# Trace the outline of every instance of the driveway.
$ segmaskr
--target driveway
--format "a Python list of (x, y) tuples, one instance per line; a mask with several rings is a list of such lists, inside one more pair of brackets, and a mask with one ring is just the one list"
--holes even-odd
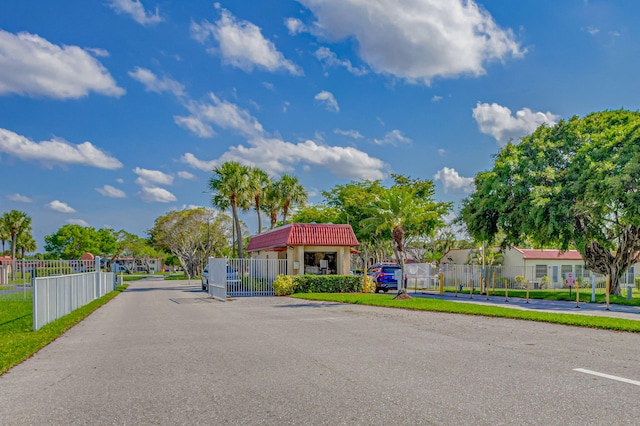
[(525, 424), (637, 424), (640, 413), (640, 335), (587, 329), (531, 322), (305, 301), (280, 297), (238, 299), (225, 303), (214, 301), (199, 289), (200, 282), (146, 280), (133, 283), (129, 289), (24, 363), (0, 378), (0, 425), (51, 424), (132, 425), (255, 424), (380, 425), (399, 424), (474, 424), (478, 425)]

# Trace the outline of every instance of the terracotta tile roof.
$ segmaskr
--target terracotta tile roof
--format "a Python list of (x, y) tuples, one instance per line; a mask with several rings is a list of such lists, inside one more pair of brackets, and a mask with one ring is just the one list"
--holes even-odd
[(252, 237), (246, 251), (253, 251), (270, 248), (277, 248), (289, 246), (347, 246), (354, 247), (359, 245), (356, 237), (350, 225), (344, 224), (291, 224), (261, 233)]
[(576, 250), (568, 250), (564, 252), (556, 249), (525, 249), (513, 248), (517, 251), (523, 254), (523, 258), (529, 260), (534, 260), (532, 259), (541, 260), (582, 260), (581, 254)]

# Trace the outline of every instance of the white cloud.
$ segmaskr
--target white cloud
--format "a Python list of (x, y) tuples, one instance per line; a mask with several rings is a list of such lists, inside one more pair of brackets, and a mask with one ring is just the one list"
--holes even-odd
[(445, 167), (440, 170), (434, 175), (434, 179), (441, 182), (446, 193), (450, 190), (461, 190), (466, 193), (470, 193), (473, 189), (474, 183), (474, 178), (468, 178), (460, 176), (456, 170), (452, 168)]
[(144, 201), (149, 202), (159, 202), (166, 203), (176, 201), (177, 199), (175, 195), (163, 188), (152, 186), (147, 187), (141, 187), (141, 197)]
[(432, 102), (438, 102), (443, 99), (442, 96), (434, 95), (431, 99)]
[(185, 171), (180, 171), (176, 174), (182, 179), (189, 180), (196, 180), (196, 176), (189, 172)]
[(49, 97), (59, 99), (80, 98), (86, 96), (92, 91), (109, 96), (119, 97), (126, 91), (118, 86), (105, 67), (91, 55), (91, 51), (77, 46), (55, 45), (37, 35), (24, 32), (13, 34), (0, 29), (0, 95), (9, 94), (27, 95), (34, 97)]
[(360, 139), (364, 137), (359, 131), (354, 130), (350, 130), (334, 129), (334, 133), (349, 137), (355, 139)]
[(357, 42), (360, 57), (376, 72), (388, 74), (414, 82), (428, 83), (435, 77), (453, 77), (461, 75), (480, 75), (485, 73), (485, 63), (510, 57), (520, 57), (524, 54), (510, 29), (501, 29), (489, 13), (472, 0), (297, 0), (313, 12), (317, 20), (313, 31), (331, 40), (343, 40), (353, 37)]
[(310, 140), (298, 143), (287, 142), (276, 138), (265, 138), (259, 137), (249, 140), (249, 146), (240, 145), (232, 147), (217, 160), (209, 161), (204, 161), (197, 158), (191, 153), (187, 153), (182, 157), (181, 161), (203, 171), (210, 171), (217, 165), (229, 161), (235, 161), (259, 167), (269, 174), (276, 175), (292, 172), (297, 165), (306, 166), (315, 166), (328, 169), (335, 176), (340, 178), (358, 180), (371, 179), (369, 180), (382, 179), (386, 176), (385, 171), (388, 167), (384, 162), (352, 147), (343, 147), (322, 145)]
[(443, 156), (447, 151), (445, 149), (441, 148), (439, 149), (437, 150), (439, 151), (437, 151), (440, 156)]
[(111, 0), (109, 5), (117, 14), (128, 14), (138, 23), (145, 26), (148, 25), (153, 25), (163, 21), (163, 18), (159, 15), (159, 11), (157, 7), (154, 13), (146, 11), (143, 4), (138, 0)]
[(342, 60), (338, 59), (337, 55), (329, 49), (325, 47), (321, 47), (316, 50), (315, 55), (317, 59), (326, 65), (331, 66), (339, 66), (344, 67), (351, 73), (357, 76), (361, 76), (367, 74), (368, 70), (364, 68), (359, 68), (353, 67), (351, 62), (348, 60)]
[(288, 30), (290, 35), (295, 35), (304, 32), (308, 31), (306, 27), (302, 22), (302, 21), (296, 18), (290, 18), (292, 17), (285, 19), (285, 26), (286, 26)]
[(106, 197), (115, 198), (126, 198), (126, 196), (125, 192), (112, 186), (108, 185), (105, 185), (101, 188), (95, 188), (97, 192)]
[(273, 91), (275, 90), (275, 85), (269, 82), (262, 82), (262, 85), (267, 89)]
[(200, 160), (191, 153), (185, 153), (180, 160), (183, 163), (187, 164), (196, 169), (204, 171), (211, 171), (218, 165), (218, 161), (215, 160), (207, 161)]
[(121, 184), (124, 183), (124, 179), (120, 178), (116, 179), (116, 183), (117, 182)]
[(396, 146), (400, 143), (411, 143), (412, 140), (409, 138), (404, 136), (400, 130), (395, 129), (389, 132), (385, 135), (383, 139), (374, 139), (374, 143), (378, 145), (387, 145), (387, 144), (391, 145)]
[(184, 96), (184, 86), (178, 82), (170, 78), (166, 77), (159, 78), (151, 71), (145, 68), (135, 67), (134, 70), (128, 73), (132, 78), (142, 83), (147, 91), (159, 93), (166, 91), (173, 93), (176, 97), (180, 97)]
[(7, 195), (7, 198), (12, 201), (27, 203), (31, 203), (33, 200), (30, 198), (26, 196), (17, 193), (15, 194)]
[(589, 26), (585, 28), (581, 28), (582, 31), (586, 32), (591, 35), (595, 35), (599, 33), (600, 31), (600, 29), (590, 26)]
[(544, 113), (540, 112), (533, 112), (528, 108), (524, 108), (516, 112), (514, 117), (510, 109), (495, 103), (490, 104), (478, 102), (476, 106), (473, 110), (473, 117), (478, 124), (479, 129), (482, 133), (490, 135), (494, 137), (501, 147), (511, 140), (517, 141), (522, 137), (531, 133), (542, 124), (553, 125), (560, 117), (549, 112)]
[(54, 138), (50, 141), (34, 142), (27, 138), (5, 129), (0, 128), (0, 151), (17, 157), (25, 161), (33, 160), (40, 161), (48, 165), (57, 164), (78, 164), (105, 169), (116, 169), (122, 167), (122, 163), (118, 160), (97, 148), (89, 142), (84, 142), (78, 145), (74, 145), (60, 138)]
[(325, 108), (330, 111), (335, 112), (339, 112), (339, 106), (334, 96), (331, 92), (326, 91), (322, 91), (315, 95), (314, 99), (324, 104)]
[(139, 176), (138, 177), (135, 182), (139, 185), (148, 186), (152, 184), (167, 185), (172, 185), (174, 180), (173, 176), (167, 174), (163, 172), (156, 170), (150, 170), (137, 167), (132, 171)]
[(88, 227), (90, 225), (85, 220), (77, 218), (73, 218), (75, 219), (69, 219), (68, 218), (67, 223), (72, 224), (79, 225), (84, 227)]
[(221, 55), (223, 62), (250, 73), (254, 68), (260, 68), (271, 72), (281, 70), (286, 71), (294, 75), (303, 75), (302, 70), (293, 63), (285, 58), (283, 54), (277, 50), (274, 43), (264, 37), (259, 27), (248, 21), (238, 20), (226, 9), (220, 9), (221, 18), (213, 24), (205, 20), (200, 24), (192, 22), (190, 28), (192, 38), (204, 44), (211, 36), (217, 43), (217, 48), (212, 51)]
[(189, 101), (184, 106), (191, 112), (191, 116), (178, 116), (174, 117), (175, 122), (182, 127), (201, 137), (210, 137), (216, 135), (210, 124), (212, 123), (221, 128), (234, 130), (245, 136), (249, 136), (261, 134), (264, 130), (261, 124), (246, 110), (241, 108), (234, 104), (224, 100), (220, 100), (215, 94), (209, 93), (209, 102)]
[(49, 209), (60, 212), (65, 213), (74, 213), (76, 210), (71, 207), (67, 204), (58, 200), (54, 200), (46, 205)]

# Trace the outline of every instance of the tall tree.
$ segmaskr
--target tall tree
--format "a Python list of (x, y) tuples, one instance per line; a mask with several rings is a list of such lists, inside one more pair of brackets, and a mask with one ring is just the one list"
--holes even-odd
[(10, 233), (8, 227), (7, 227), (4, 219), (4, 215), (0, 217), (0, 239), (2, 248), (2, 252), (0, 252), (0, 256), (3, 256), (5, 253), (5, 243), (11, 239)]
[(210, 178), (209, 187), (212, 193), (212, 205), (223, 210), (231, 207), (235, 233), (237, 239), (238, 257), (243, 259), (243, 242), (239, 216), (239, 209), (247, 210), (251, 201), (251, 195), (248, 182), (249, 168), (234, 161), (222, 163), (223, 164), (213, 169), (214, 176)]
[(496, 156), (492, 170), (479, 173), (475, 179), (475, 190), (463, 203), (461, 214), (470, 234), (476, 239), (491, 242), (502, 232), (502, 246), (519, 245), (528, 238), (539, 246), (555, 245), (563, 251), (574, 247), (582, 254), (587, 270), (611, 276), (611, 294), (620, 294), (619, 278), (637, 259), (637, 254), (640, 249), (640, 112), (618, 110), (593, 113), (582, 118), (574, 117), (567, 121), (563, 120), (551, 127), (541, 126), (531, 135), (524, 138), (519, 145), (508, 144)]
[(277, 219), (278, 213), (282, 204), (282, 194), (278, 185), (277, 182), (271, 182), (266, 188), (262, 202), (262, 209), (268, 214), (270, 221), (270, 229), (274, 229), (277, 223)]
[(16, 248), (20, 251), (21, 256), (20, 256), (23, 260), (26, 252), (35, 252), (37, 248), (36, 242), (32, 235), (31, 223), (29, 226), (21, 230), (17, 237), (16, 242)]
[(249, 168), (248, 185), (248, 191), (250, 192), (253, 199), (253, 205), (258, 218), (258, 235), (262, 230), (262, 210), (261, 208), (263, 199), (270, 183), (271, 183), (269, 176), (263, 171), (257, 167)]
[(101, 228), (99, 231), (92, 227), (86, 227), (75, 224), (62, 225), (55, 233), (44, 236), (45, 244), (45, 249), (53, 258), (74, 259), (80, 259), (83, 254), (88, 252), (100, 256), (105, 257), (111, 255), (116, 249), (116, 243), (117, 239), (114, 231), (108, 228)]
[(281, 196), (283, 219), (283, 224), (286, 224), (289, 211), (291, 208), (297, 205), (303, 206), (307, 200), (307, 191), (295, 176), (285, 174), (277, 182)]
[(11, 255), (12, 259), (16, 259), (17, 243), (17, 239), (21, 232), (24, 232), (31, 229), (31, 217), (25, 213), (17, 210), (11, 210), (10, 212), (4, 213), (3, 220), (4, 226), (9, 235), (11, 242)]
[(166, 250), (175, 255), (189, 278), (199, 275), (206, 260), (206, 255), (221, 255), (225, 250), (230, 232), (230, 218), (224, 214), (219, 214), (212, 218), (211, 212), (203, 208), (179, 211), (172, 211), (156, 219), (153, 227), (149, 232), (153, 244), (156, 248)]

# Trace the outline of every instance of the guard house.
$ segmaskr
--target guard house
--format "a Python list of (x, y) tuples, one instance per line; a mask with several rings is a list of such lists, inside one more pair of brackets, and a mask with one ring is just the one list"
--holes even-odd
[(319, 275), (331, 274), (346, 275), (350, 274), (351, 260), (350, 255), (359, 244), (351, 226), (347, 224), (305, 224), (293, 223), (258, 234), (252, 237), (246, 251), (254, 259), (274, 259), (287, 260), (287, 275), (293, 275), (314, 274)]

